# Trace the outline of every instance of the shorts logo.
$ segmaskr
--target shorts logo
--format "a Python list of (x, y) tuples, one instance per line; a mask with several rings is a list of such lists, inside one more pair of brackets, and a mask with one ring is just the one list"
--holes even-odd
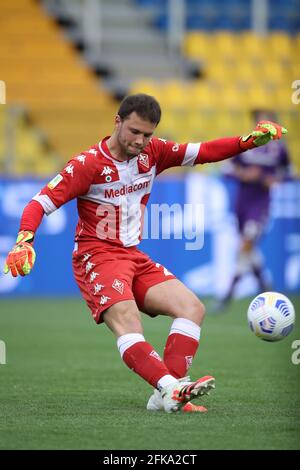
[(123, 282), (122, 282), (117, 279), (116, 278), (113, 282), (112, 287), (116, 290), (121, 294), (123, 294), (124, 289), (124, 285)]
[(152, 350), (150, 354), (150, 356), (155, 358), (161, 362), (162, 362), (162, 361), (158, 353), (154, 350)]
[(99, 276), (99, 273), (98, 273), (94, 271), (92, 271), (92, 273), (90, 275), (90, 282), (92, 282), (97, 278), (95, 277)]
[(53, 189), (63, 180), (63, 176), (60, 174), (57, 175), (49, 182), (47, 186), (48, 186), (48, 188), (52, 190)]
[(170, 271), (159, 263), (156, 263), (156, 267), (158, 268), (162, 268), (165, 276), (173, 275)]
[(105, 286), (97, 283), (94, 285), (94, 295), (98, 294), (102, 289), (102, 288)]
[(148, 154), (143, 154), (141, 153), (138, 158), (140, 164), (143, 166), (147, 169), (149, 169), (149, 159)]
[(102, 295), (100, 299), (100, 305), (104, 305), (108, 302), (107, 301), (111, 299), (110, 297), (103, 295)]
[(88, 261), (85, 268), (86, 274), (88, 274), (91, 269), (95, 266), (95, 264), (89, 261)]

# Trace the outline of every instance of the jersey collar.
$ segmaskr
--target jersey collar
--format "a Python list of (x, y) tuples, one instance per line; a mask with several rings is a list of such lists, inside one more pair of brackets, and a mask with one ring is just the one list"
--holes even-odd
[(99, 142), (98, 146), (100, 151), (105, 157), (114, 162), (118, 162), (120, 164), (124, 163), (128, 163), (128, 161), (126, 160), (120, 160), (112, 156), (106, 143), (110, 136), (106, 136), (103, 140)]

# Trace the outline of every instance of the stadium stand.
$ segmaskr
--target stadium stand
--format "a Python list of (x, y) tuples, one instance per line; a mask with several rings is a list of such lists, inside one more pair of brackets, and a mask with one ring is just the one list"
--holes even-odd
[[(251, 29), (251, 1), (247, 0), (210, 0), (209, 2), (205, 0), (185, 0), (187, 12), (186, 17), (186, 28), (189, 30), (202, 30), (209, 31), (226, 30), (238, 32)], [(268, 0), (269, 10), (268, 27), (271, 31), (276, 30), (280, 30), (290, 34), (294, 34), (298, 32), (300, 28), (300, 7), (299, 0)], [(167, 4), (168, 0), (135, 0), (137, 5), (152, 10), (154, 14), (153, 24), (160, 29), (166, 29), (168, 25), (168, 15)]]
[[(168, 23), (167, 0), (131, 0), (110, 2), (102, 0), (105, 22), (103, 30), (103, 57), (114, 58), (120, 66), (115, 82), (123, 81), (129, 93), (143, 91), (156, 96), (162, 105), (164, 116), (158, 132), (163, 136), (180, 141), (209, 139), (217, 136), (247, 132), (250, 124), (250, 110), (259, 107), (270, 108), (278, 112), (279, 118), (290, 129), (287, 139), (296, 167), (300, 173), (299, 152), (297, 145), (300, 111), (291, 101), (291, 83), (300, 77), (300, 65), (299, 0), (286, 0), (283, 4), (282, 0), (269, 0), (269, 22), (270, 34), (262, 38), (250, 30), (250, 2), (233, 0), (186, 0), (186, 34), (182, 48), (184, 59), (196, 65), (195, 79), (189, 80), (180, 73), (181, 68), (168, 66), (160, 47), (149, 48), (151, 35), (147, 33), (145, 45), (148, 53), (142, 51), (143, 41), (134, 40), (133, 22), (138, 24), (139, 11), (147, 10), (147, 15), (141, 16), (142, 28), (146, 28), (148, 22), (165, 34)], [(82, 0), (71, 2), (46, 0), (42, 3), (33, 0), (3, 1), (1, 3), (2, 18), (0, 32), (0, 62), (1, 78), (7, 85), (7, 107), (16, 106), (18, 110), (25, 108), (25, 115), (30, 115), (30, 123), (43, 132), (32, 130), (27, 123), (25, 134), (39, 144), (37, 163), (30, 163), (27, 157), (17, 156), (14, 161), (26, 161), (18, 170), (29, 168), (41, 173), (52, 170), (49, 164), (57, 155), (63, 162), (95, 141), (98, 136), (110, 132), (112, 119), (116, 105), (90, 67), (95, 61), (86, 49), (81, 57), (69, 39), (81, 40), (83, 30), (76, 30), (76, 22), (84, 4)], [(74, 13), (70, 18), (65, 10), (64, 22), (72, 24), (72, 34), (67, 37), (51, 14), (60, 5), (59, 11), (64, 15), (64, 6)], [(4, 147), (2, 143), (1, 165), (2, 171), (13, 166), (4, 163)], [(116, 15), (119, 4), (125, 18)], [(139, 7), (132, 18), (132, 4)], [(2, 121), (15, 114), (10, 112), (5, 114)], [(50, 15), (42, 5), (50, 6)], [(116, 31), (122, 31), (123, 37), (116, 36)], [(279, 25), (280, 11), (283, 19)], [(22, 153), (27, 146), (20, 146)], [(137, 42), (138, 50), (132, 48)], [(121, 42), (121, 51), (116, 47)]]
[(44, 133), (31, 122), (30, 118), (24, 109), (18, 106), (0, 106), (0, 174), (20, 176), (24, 175), (45, 176), (55, 172), (59, 163), (58, 156), (51, 147)]
[[(131, 91), (147, 89), (160, 98), (163, 110), (168, 110), (160, 126), (161, 132), (177, 141), (213, 138), (220, 135), (243, 133), (251, 126), (250, 111), (257, 108), (264, 108), (276, 111), (279, 120), (286, 124), (289, 130), (287, 141), (296, 170), (300, 173), (300, 160), (298, 140), (298, 131), (300, 124), (300, 109), (292, 101), (292, 83), (300, 77), (300, 0), (270, 0), (268, 21), (269, 33), (265, 36), (259, 36), (250, 29), (251, 1), (215, 0), (208, 2), (201, 0), (186, 0), (186, 26), (187, 30), (183, 46), (183, 51), (187, 58), (199, 64), (200, 78), (190, 83), (184, 83), (173, 78), (169, 83), (152, 80), (138, 80), (131, 86)], [(167, 28), (168, 22), (167, 0), (135, 0), (139, 6), (153, 11), (153, 24), (160, 29)], [(184, 122), (183, 126), (178, 125), (177, 120)]]
[[(0, 33), (0, 60), (1, 80), (5, 81), (7, 93), (7, 108), (13, 106), (25, 108), (27, 114), (35, 125), (42, 130), (47, 139), (48, 146), (60, 159), (60, 164), (68, 160), (73, 154), (81, 151), (96, 142), (100, 135), (106, 134), (110, 128), (115, 107), (115, 103), (101, 87), (98, 80), (80, 59), (76, 50), (68, 43), (56, 24), (44, 11), (38, 2), (31, 0), (21, 0), (15, 1), (1, 0)], [(28, 125), (26, 133), (19, 122), (16, 134), (20, 134), (21, 150), (16, 159), (16, 171), (44, 173), (48, 167), (43, 159), (44, 152), (38, 147), (28, 153), (35, 154), (36, 162), (29, 163), (24, 149), (31, 146), (36, 132), (30, 132)], [(4, 163), (2, 169), (9, 168)], [(4, 117), (4, 111), (0, 111)], [(2, 149), (2, 161), (4, 157)]]

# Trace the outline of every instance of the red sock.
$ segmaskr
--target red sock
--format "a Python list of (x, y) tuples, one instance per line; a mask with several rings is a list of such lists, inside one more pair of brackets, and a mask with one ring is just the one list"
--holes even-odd
[(167, 342), (164, 351), (164, 362), (169, 371), (170, 374), (176, 378), (180, 378), (185, 376), (187, 372), (198, 349), (199, 341), (189, 336), (181, 334), (173, 333), (168, 336)]
[(165, 375), (170, 375), (170, 373), (166, 366), (158, 354), (153, 348), (150, 344), (145, 341), (141, 341), (134, 344), (127, 349), (125, 351), (122, 357), (127, 366), (139, 375), (150, 384), (156, 389), (157, 382)]

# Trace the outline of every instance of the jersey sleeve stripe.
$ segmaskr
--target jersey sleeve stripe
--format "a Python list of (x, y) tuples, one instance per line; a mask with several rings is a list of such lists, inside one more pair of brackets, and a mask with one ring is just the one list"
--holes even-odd
[(196, 159), (199, 153), (201, 143), (189, 143), (187, 146), (184, 158), (182, 162), (181, 166), (193, 166)]
[(49, 215), (56, 210), (57, 210), (57, 208), (53, 203), (49, 197), (50, 196), (44, 195), (40, 195), (42, 194), (37, 193), (32, 199), (40, 203), (42, 206), (46, 215)]

